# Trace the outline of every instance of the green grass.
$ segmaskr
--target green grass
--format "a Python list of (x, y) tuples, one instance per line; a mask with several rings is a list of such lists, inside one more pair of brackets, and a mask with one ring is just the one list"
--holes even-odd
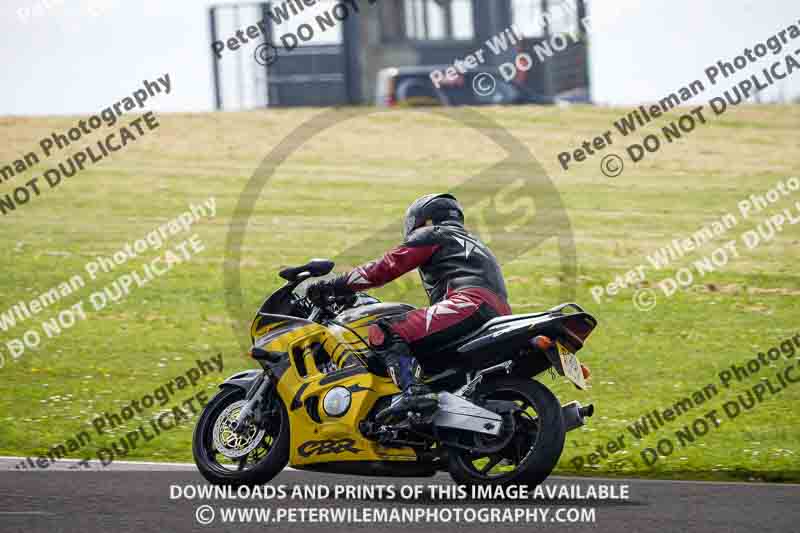
[[(718, 381), (717, 374), (734, 362), (742, 362), (798, 333), (800, 234), (797, 226), (786, 228), (774, 241), (742, 254), (720, 271), (699, 280), (697, 287), (660, 300), (652, 312), (639, 312), (631, 303), (636, 286), (596, 304), (589, 290), (647, 261), (645, 256), (677, 236), (686, 236), (735, 207), (747, 194), (764, 192), (782, 179), (800, 175), (800, 145), (796, 133), (800, 107), (738, 108), (633, 166), (617, 179), (601, 176), (598, 156), (564, 173), (556, 156), (607, 130), (626, 110), (580, 107), (566, 109), (525, 107), (481, 110), (526, 145), (551, 176), (569, 213), (577, 250), (577, 297), (601, 322), (580, 356), (594, 371), (593, 389), (583, 394), (562, 381), (541, 376), (563, 401), (594, 402), (598, 411), (587, 427), (570, 434), (558, 472), (586, 475), (629, 475), (671, 478), (800, 480), (799, 386), (792, 386), (730, 422), (647, 468), (638, 454), (712, 409), (719, 409), (775, 368), (729, 389), (640, 442), (632, 439), (626, 427), (650, 410), (667, 408), (688, 393)], [(217, 200), (217, 216), (193, 228), (208, 249), (112, 307), (93, 313), (71, 329), (11, 362), (4, 343), (157, 256), (150, 251), (10, 332), (0, 332), (0, 351), (8, 360), (0, 372), (0, 455), (36, 455), (90, 427), (93, 416), (120, 408), (188, 370), (196, 360), (224, 354), (225, 376), (251, 366), (238, 344), (247, 331), (236, 330), (226, 308), (223, 267), (228, 226), (246, 182), (272, 148), (319, 110), (290, 111), (160, 116), (161, 128), (0, 220), (0, 313), (20, 299), (27, 300), (74, 275), (98, 254), (109, 254), (212, 195)], [(378, 228), (399, 223), (407, 203), (425, 192), (449, 189), (501, 161), (506, 154), (480, 131), (435, 114), (407, 111), (355, 117), (319, 134), (293, 152), (259, 196), (243, 247), (242, 282), (247, 313), (278, 285), (277, 268), (320, 256), (335, 256), (371, 237)], [(516, 236), (522, 255), (504, 265), (513, 307), (520, 313), (557, 304), (561, 297), (559, 250), (553, 240), (527, 251), (525, 233)], [(39, 138), (72, 125), (74, 118), (1, 118), (5, 142), (0, 148), (0, 162), (10, 162), (35, 147)], [(190, 461), (191, 421), (130, 452), (128, 459)], [(573, 461), (625, 433), (627, 449), (578, 472)], [(147, 420), (161, 407), (132, 419), (105, 440), (98, 437), (75, 457), (89, 456)], [(722, 245), (724, 237), (661, 272), (648, 271), (648, 286)], [(2, 195), (66, 156), (60, 153), (25, 175), (0, 185)], [(195, 389), (177, 394), (167, 408), (203, 389), (211, 395), (223, 375), (211, 375)], [(421, 306), (425, 298), (415, 279), (412, 292), (402, 296)], [(347, 261), (368, 260), (386, 238), (380, 237), (360, 256)], [(749, 221), (730, 231), (731, 240), (754, 225)], [(376, 294), (389, 300), (400, 292), (389, 286)], [(777, 203), (778, 208), (790, 207), (800, 196)], [(613, 149), (622, 154), (625, 144), (617, 138)], [(519, 165), (515, 170), (525, 176), (532, 169)]]

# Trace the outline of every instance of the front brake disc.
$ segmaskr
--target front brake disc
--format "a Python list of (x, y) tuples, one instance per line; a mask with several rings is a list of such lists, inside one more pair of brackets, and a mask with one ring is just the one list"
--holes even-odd
[(264, 428), (258, 429), (251, 421), (243, 434), (237, 433), (233, 428), (239, 417), (242, 407), (246, 404), (246, 400), (241, 400), (231, 404), (218, 416), (213, 429), (213, 440), (215, 448), (226, 457), (230, 459), (239, 459), (247, 455), (257, 447), (262, 441), (266, 432)]

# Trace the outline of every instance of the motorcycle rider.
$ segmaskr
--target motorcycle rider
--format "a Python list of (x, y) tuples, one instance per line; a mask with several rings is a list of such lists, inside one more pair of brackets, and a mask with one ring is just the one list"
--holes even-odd
[(498, 261), (486, 245), (464, 228), (464, 212), (455, 197), (449, 194), (430, 194), (417, 199), (407, 210), (404, 222), (404, 242), (379, 258), (329, 280), (317, 282), (308, 289), (311, 300), (322, 301), (329, 296), (342, 296), (382, 286), (416, 268), (419, 272), (430, 301), (430, 307), (413, 310), (398, 318), (379, 321), (369, 327), (369, 342), (373, 350), (386, 364), (390, 377), (403, 393), (387, 410), (388, 414), (429, 411), (437, 406), (436, 396), (421, 382), (422, 369), (415, 356), (468, 334), (494, 317), (511, 314), (504, 279)]

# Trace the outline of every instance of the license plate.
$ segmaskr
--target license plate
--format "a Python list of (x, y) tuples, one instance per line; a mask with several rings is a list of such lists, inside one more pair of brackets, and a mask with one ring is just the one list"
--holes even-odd
[(556, 342), (565, 376), (578, 387), (583, 390), (586, 390), (587, 388), (580, 363), (576, 355), (572, 353), (564, 346), (560, 342)]

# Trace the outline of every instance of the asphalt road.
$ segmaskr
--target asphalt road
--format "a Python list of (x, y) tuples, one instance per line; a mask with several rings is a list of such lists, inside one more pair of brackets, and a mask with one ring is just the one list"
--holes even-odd
[[(0, 458), (0, 532), (109, 531), (114, 533), (159, 531), (163, 532), (269, 530), (273, 531), (314, 532), (366, 530), (409, 531), (483, 531), (497, 529), (608, 532), (683, 532), (724, 533), (735, 532), (786, 533), (800, 531), (800, 485), (752, 484), (563, 478), (553, 477), (543, 487), (579, 486), (582, 493), (574, 499), (544, 498), (494, 500), (437, 498), (425, 487), (421, 496), (380, 501), (366, 498), (327, 498), (302, 501), (265, 499), (237, 500), (172, 498), (176, 489), (170, 486), (206, 485), (191, 465), (161, 465), (116, 463), (109, 467), (61, 462), (44, 469), (17, 471), (18, 460)], [(480, 517), (476, 509), (527, 513), (528, 522), (521, 518), (514, 523), (479, 523), (441, 513), (438, 518), (445, 523), (431, 523), (421, 520), (410, 523), (366, 523), (344, 520), (315, 524), (306, 519), (290, 524), (286, 515), (278, 523), (274, 522), (277, 511), (293, 508), (350, 509), (353, 513), (375, 508), (398, 512), (416, 508), (429, 513), (436, 509), (473, 509), (473, 519)], [(403, 485), (451, 486), (447, 475), (421, 479), (369, 478), (320, 474), (288, 470), (273, 481), (273, 485), (283, 485), (289, 493), (297, 485), (392, 485), (398, 493)], [(222, 507), (260, 508), (271, 512), (269, 523), (222, 523)], [(560, 508), (595, 509), (594, 521), (579, 523), (559, 523), (551, 521)], [(627, 485), (630, 498), (623, 500), (598, 500), (587, 496), (590, 484), (597, 490), (602, 485), (614, 487), (618, 494)], [(205, 504), (214, 510), (214, 522), (208, 526), (197, 523), (197, 509)]]

